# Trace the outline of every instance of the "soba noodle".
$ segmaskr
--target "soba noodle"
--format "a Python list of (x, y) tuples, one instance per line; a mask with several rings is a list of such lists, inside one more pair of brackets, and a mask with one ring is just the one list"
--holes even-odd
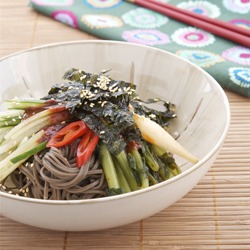
[(103, 170), (94, 154), (93, 154), (91, 158), (85, 165), (80, 168), (76, 167), (76, 150), (78, 142), (75, 142), (70, 145), (60, 148), (52, 148), (36, 155), (30, 160), (21, 165), (18, 170), (13, 172), (10, 177), (15, 187), (9, 187), (5, 183), (1, 185), (0, 190), (18, 195), (41, 199), (54, 200), (74, 200), (94, 198), (102, 197), (106, 196), (106, 191), (107, 185)]

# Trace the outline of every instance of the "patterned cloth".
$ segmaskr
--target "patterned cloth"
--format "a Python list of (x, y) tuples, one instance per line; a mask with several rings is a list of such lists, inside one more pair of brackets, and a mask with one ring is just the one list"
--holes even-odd
[[(223, 87), (250, 98), (250, 48), (246, 48), (200, 29), (190, 26), (167, 17), (163, 15), (122, 0), (32, 0), (30, 3), (33, 8), (40, 12), (72, 27), (80, 29), (103, 39), (124, 41), (152, 46), (174, 53), (192, 62), (201, 67), (214, 77), (219, 83)], [(167, 2), (181, 8), (214, 18), (218, 18), (244, 28), (250, 29), (250, 0), (219, 0), (201, 1), (161, 0), (157, 1)]]

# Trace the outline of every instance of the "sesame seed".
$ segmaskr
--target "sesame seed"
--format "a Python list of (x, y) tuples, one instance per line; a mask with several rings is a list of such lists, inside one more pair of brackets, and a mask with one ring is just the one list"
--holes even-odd
[(10, 194), (14, 193), (12, 191), (8, 191), (9, 195)]
[(106, 132), (104, 131), (100, 131), (100, 134), (104, 134)]
[(61, 124), (65, 124), (66, 122), (67, 121), (62, 121)]
[(114, 93), (115, 92), (118, 90), (118, 87), (113, 88), (115, 89), (109, 90)]
[(107, 102), (108, 101), (103, 101), (101, 105), (103, 107)]

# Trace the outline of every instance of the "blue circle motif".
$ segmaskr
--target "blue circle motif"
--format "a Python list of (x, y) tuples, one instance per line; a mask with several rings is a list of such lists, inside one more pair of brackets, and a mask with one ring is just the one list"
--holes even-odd
[(90, 7), (98, 9), (104, 9), (117, 7), (119, 5), (125, 3), (121, 0), (82, 0), (82, 3), (88, 5)]
[(211, 52), (200, 50), (180, 50), (176, 52), (176, 54), (192, 62), (201, 67), (206, 68), (211, 66), (217, 63), (224, 61), (224, 59), (218, 55)]
[(229, 72), (230, 78), (235, 84), (240, 86), (244, 88), (250, 88), (250, 68), (238, 67), (231, 67), (233, 68), (229, 68)]

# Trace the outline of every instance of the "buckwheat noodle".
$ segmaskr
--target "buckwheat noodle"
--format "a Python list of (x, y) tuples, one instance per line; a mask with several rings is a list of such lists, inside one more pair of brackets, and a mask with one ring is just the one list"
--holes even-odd
[(93, 154), (90, 160), (80, 168), (76, 167), (76, 152), (77, 142), (70, 145), (59, 148), (52, 148), (36, 155), (30, 160), (21, 165), (18, 170), (17, 170), (11, 174), (11, 179), (15, 187), (8, 187), (5, 183), (1, 185), (0, 190), (18, 195), (41, 199), (52, 200), (74, 200), (96, 198), (106, 196), (106, 192), (107, 184), (104, 175), (103, 169), (101, 168), (97, 157)]

